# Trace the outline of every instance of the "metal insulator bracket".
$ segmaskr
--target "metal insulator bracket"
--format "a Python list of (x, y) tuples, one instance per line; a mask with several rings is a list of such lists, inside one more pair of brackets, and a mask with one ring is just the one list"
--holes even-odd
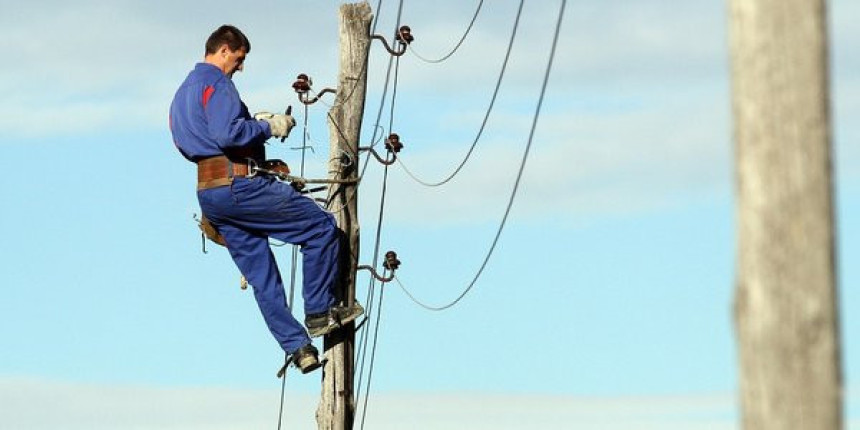
[(312, 79), (306, 74), (302, 73), (297, 76), (296, 80), (292, 85), (298, 96), (299, 101), (306, 105), (312, 104), (316, 102), (326, 93), (336, 94), (336, 89), (330, 88), (325, 88), (321, 91), (317, 93), (315, 97), (310, 98), (308, 94), (311, 90), (312, 84)]
[(368, 270), (374, 278), (383, 283), (391, 282), (395, 276), (395, 272), (399, 267), (401, 263), (397, 258), (397, 254), (393, 251), (388, 251), (385, 255), (385, 260), (383, 263), (383, 267), (391, 273), (386, 277), (379, 275), (374, 268), (368, 265), (362, 265), (357, 267), (356, 270)]
[(394, 39), (397, 43), (397, 50), (392, 49), (392, 48), (383, 36), (376, 34), (372, 35), (371, 38), (380, 40), (383, 44), (386, 50), (393, 56), (402, 56), (407, 51), (407, 47), (414, 39), (414, 35), (412, 37), (411, 28), (405, 25), (400, 27), (395, 34)]
[(369, 151), (377, 160), (379, 162), (384, 165), (391, 165), (395, 163), (397, 159), (396, 153), (388, 151), (391, 156), (391, 159), (384, 158), (380, 156), (378, 152), (372, 147), (359, 147), (359, 151)]
[(388, 153), (385, 158), (381, 157), (377, 151), (372, 146), (364, 147), (359, 147), (359, 151), (369, 151), (382, 165), (391, 165), (395, 163), (397, 159), (397, 155), (404, 146), (400, 140), (399, 136), (395, 133), (391, 133), (385, 142), (385, 146), (388, 151)]

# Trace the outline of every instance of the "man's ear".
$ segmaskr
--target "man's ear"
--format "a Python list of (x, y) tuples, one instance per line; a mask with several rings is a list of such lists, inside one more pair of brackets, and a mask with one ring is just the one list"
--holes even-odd
[(227, 55), (230, 51), (229, 46), (225, 43), (220, 46), (218, 50), (218, 54), (222, 56), (222, 57), (226, 57)]

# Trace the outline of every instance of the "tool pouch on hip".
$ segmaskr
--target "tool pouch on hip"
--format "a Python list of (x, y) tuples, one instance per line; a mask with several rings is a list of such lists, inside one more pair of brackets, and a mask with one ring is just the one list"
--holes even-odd
[(200, 229), (206, 237), (213, 242), (222, 246), (226, 246), (226, 242), (222, 235), (218, 231), (209, 221), (205, 216), (206, 215), (201, 215), (198, 225)]

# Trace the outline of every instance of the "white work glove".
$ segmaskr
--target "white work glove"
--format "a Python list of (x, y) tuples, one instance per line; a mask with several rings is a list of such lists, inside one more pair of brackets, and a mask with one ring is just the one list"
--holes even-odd
[(253, 115), (256, 120), (266, 121), (269, 124), (272, 136), (284, 138), (288, 136), (291, 130), (296, 124), (295, 120), (291, 115), (279, 114), (275, 114), (268, 112), (260, 112)]

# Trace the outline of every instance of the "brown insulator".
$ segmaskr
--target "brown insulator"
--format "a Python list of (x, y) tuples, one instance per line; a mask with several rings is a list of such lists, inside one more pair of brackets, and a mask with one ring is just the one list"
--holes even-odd
[(394, 39), (405, 44), (410, 44), (414, 39), (411, 32), (411, 28), (405, 25), (400, 27)]
[(395, 133), (391, 133), (385, 142), (385, 145), (388, 150), (397, 154), (404, 146), (400, 140), (399, 135)]
[(383, 263), (383, 267), (388, 270), (393, 271), (399, 268), (401, 262), (397, 258), (397, 254), (393, 251), (388, 251), (385, 255), (385, 262)]
[(296, 79), (292, 86), (295, 91), (300, 94), (307, 93), (310, 89), (312, 82), (310, 78), (305, 74), (299, 74)]

